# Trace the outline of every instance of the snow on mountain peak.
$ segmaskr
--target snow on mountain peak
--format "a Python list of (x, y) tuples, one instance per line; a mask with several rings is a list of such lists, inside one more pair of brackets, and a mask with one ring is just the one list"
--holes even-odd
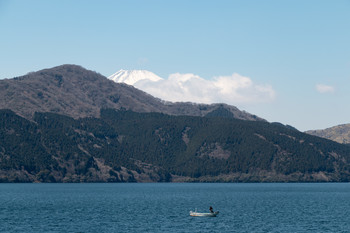
[(107, 78), (118, 83), (126, 83), (151, 95), (164, 100), (174, 102), (187, 102), (206, 103), (208, 104), (221, 102), (235, 105), (239, 104), (268, 102), (274, 100), (275, 96), (275, 92), (270, 85), (263, 85), (255, 84), (252, 79), (235, 73), (229, 76), (221, 76), (215, 77), (210, 80), (204, 79), (197, 75), (190, 73), (174, 73), (169, 75), (167, 79), (164, 79), (149, 71), (145, 70), (120, 70)]
[(151, 72), (146, 70), (124, 70), (122, 69), (108, 77), (108, 79), (112, 80), (118, 83), (125, 83), (131, 85), (133, 85), (139, 81), (143, 80), (154, 81), (154, 82), (162, 80), (162, 78)]

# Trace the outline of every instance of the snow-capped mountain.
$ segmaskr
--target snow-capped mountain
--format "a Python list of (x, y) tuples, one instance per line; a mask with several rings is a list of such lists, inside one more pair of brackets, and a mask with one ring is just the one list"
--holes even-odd
[(162, 78), (151, 72), (146, 70), (124, 70), (122, 69), (108, 77), (108, 79), (112, 80), (118, 83), (127, 83), (125, 84), (133, 85), (139, 81), (144, 80), (153, 81), (155, 81), (153, 82), (162, 80)]
[(192, 73), (175, 73), (171, 74), (166, 78), (162, 78), (151, 72), (146, 70), (121, 70), (108, 77), (111, 80), (118, 83), (126, 83), (153, 96), (161, 99), (165, 101), (176, 102), (189, 102), (207, 104), (217, 103), (240, 104), (268, 102), (274, 99), (275, 93), (272, 87), (268, 85), (263, 85), (255, 84), (252, 79), (235, 73), (229, 76), (218, 76), (208, 80)]

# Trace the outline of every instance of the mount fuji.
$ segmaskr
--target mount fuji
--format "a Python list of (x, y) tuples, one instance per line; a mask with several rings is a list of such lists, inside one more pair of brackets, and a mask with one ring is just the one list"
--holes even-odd
[(115, 81), (113, 82), (121, 83), (125, 83), (130, 85), (134, 85), (138, 82), (142, 80), (152, 81), (154, 82), (158, 81), (163, 80), (162, 78), (151, 72), (146, 70), (124, 70), (122, 69), (108, 77), (108, 79)]
[(160, 77), (150, 71), (144, 70), (120, 70), (107, 78), (117, 83), (124, 83), (132, 86), (162, 100), (170, 102), (188, 102), (205, 104), (224, 103), (231, 105), (241, 105), (271, 102), (275, 97), (275, 92), (270, 85), (260, 84), (254, 83), (252, 79), (235, 73), (231, 75), (214, 77), (210, 79), (206, 79), (192, 73), (173, 73), (166, 77)]

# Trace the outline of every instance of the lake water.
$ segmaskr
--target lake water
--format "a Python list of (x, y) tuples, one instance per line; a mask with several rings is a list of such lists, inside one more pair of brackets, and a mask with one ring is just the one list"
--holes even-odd
[[(346, 183), (314, 184), (307, 183), (303, 184), (198, 184), (159, 183), (143, 184), (127, 184), (0, 184), (0, 232), (350, 232), (350, 184)], [(210, 205), (221, 213), (216, 218), (194, 217), (189, 217), (189, 211), (197, 208), (198, 211), (207, 212)]]

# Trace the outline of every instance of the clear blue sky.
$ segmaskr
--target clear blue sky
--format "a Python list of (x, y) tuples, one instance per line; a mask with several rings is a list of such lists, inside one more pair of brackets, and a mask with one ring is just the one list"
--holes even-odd
[[(292, 125), (301, 130), (324, 128), (350, 122), (350, 0), (325, 1), (319, 0), (281, 0), (201, 1), (197, 0), (151, 1), (141, 0), (137, 1), (39, 0), (0, 0), (0, 79), (23, 75), (29, 72), (64, 64), (77, 64), (107, 76), (121, 69), (146, 69), (166, 78), (173, 73), (192, 73), (209, 80), (216, 76), (231, 75), (235, 73), (248, 77), (256, 84), (270, 85), (277, 94), (273, 100), (262, 103), (239, 104), (238, 107), (271, 121), (276, 121)], [(316, 85), (322, 84), (325, 88), (318, 91)]]

